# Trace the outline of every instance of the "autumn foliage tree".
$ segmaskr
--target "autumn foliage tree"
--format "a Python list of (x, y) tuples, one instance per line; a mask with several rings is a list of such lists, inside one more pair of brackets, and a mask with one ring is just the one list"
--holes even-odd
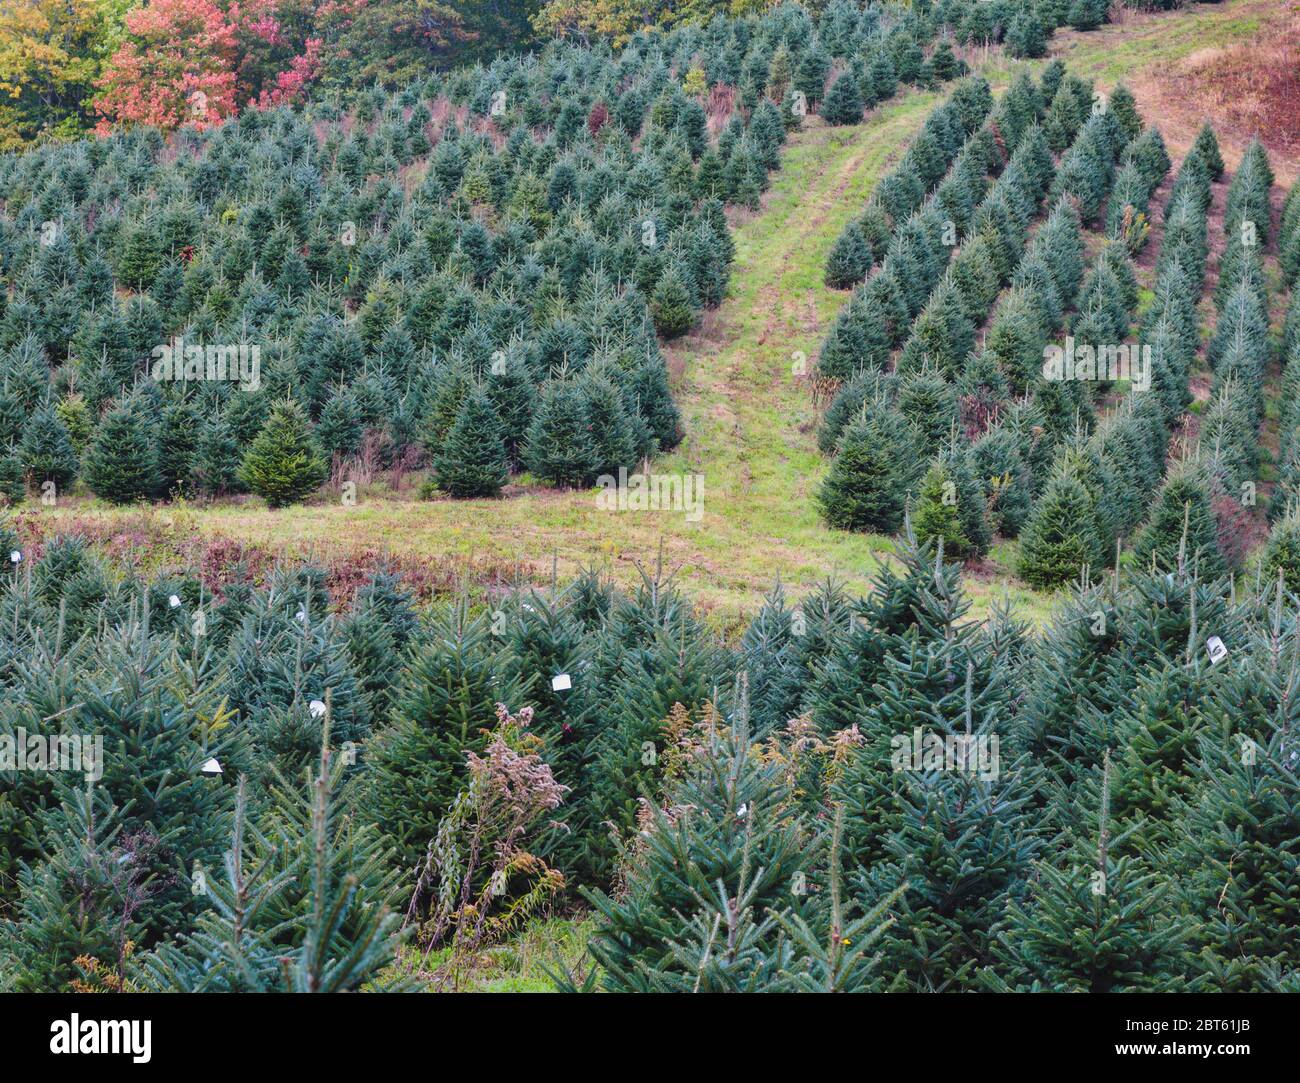
[[(300, 0), (256, 0), (224, 7), (210, 0), (155, 0), (125, 16), (125, 41), (106, 64), (96, 105), (105, 129), (110, 122), (147, 124), (170, 129), (189, 122), (199, 128), (215, 125), (249, 104), (264, 106), (293, 102), (318, 75), (322, 65), (323, 40), (313, 32), (320, 14)], [(355, 9), (358, 0), (325, 6), (333, 12)]]
[(69, 135), (79, 134), (86, 116), (85, 106), (99, 69), (98, 49), (107, 36), (112, 20), (100, 0), (7, 0), (0, 8), (0, 150), (20, 147), (23, 141), (47, 132)]

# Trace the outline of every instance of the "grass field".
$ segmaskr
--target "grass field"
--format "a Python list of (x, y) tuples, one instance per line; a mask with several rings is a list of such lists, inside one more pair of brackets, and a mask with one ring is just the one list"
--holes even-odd
[[(396, 494), (378, 487), (363, 488), (354, 507), (335, 499), (271, 512), (258, 501), (172, 506), (145, 512), (183, 534), (236, 539), (244, 544), (318, 556), (352, 549), (375, 549), (463, 565), (471, 579), (476, 564), (518, 567), (525, 577), (549, 577), (553, 564), (562, 577), (593, 563), (624, 583), (636, 578), (635, 564), (653, 562), (660, 546), (686, 592), (724, 624), (754, 611), (777, 578), (796, 596), (830, 575), (861, 591), (892, 548), (890, 539), (829, 531), (818, 520), (812, 497), (826, 464), (814, 446), (817, 412), (806, 382), (793, 374), (798, 361), (812, 358), (846, 294), (828, 291), (821, 282), (825, 258), (845, 222), (861, 209), (877, 180), (909, 141), (940, 94), (911, 92), (877, 110), (859, 127), (829, 128), (814, 118), (792, 139), (761, 211), (735, 219), (736, 260), (726, 299), (693, 333), (667, 348), (673, 387), (684, 417), (686, 437), (676, 452), (653, 463), (652, 472), (704, 475), (704, 513), (695, 523), (680, 512), (612, 512), (598, 509), (594, 492), (559, 492), (535, 486), (513, 486), (502, 500), (417, 501), (413, 487)], [(1209, 41), (1220, 47), (1252, 40), (1270, 19), (1296, 10), (1269, 0), (1237, 0), (1163, 15), (1137, 16), (1094, 33), (1058, 32), (1051, 52), (1106, 88), (1122, 78), (1133, 85), (1141, 108), (1161, 101), (1159, 78)], [(1014, 580), (1014, 543), (996, 547), (987, 562), (966, 576), (977, 614), (1005, 595), (1025, 620), (1043, 619), (1051, 602)], [(56, 508), (37, 508), (41, 515), (110, 521), (127, 514), (75, 496)], [(996, 86), (1005, 86), (1022, 66), (992, 53), (980, 67)], [(1166, 136), (1176, 152), (1196, 131), (1187, 118), (1174, 116)], [(1231, 163), (1245, 144), (1230, 132), (1223, 142)], [(1165, 113), (1147, 109), (1148, 119), (1165, 129)], [(1279, 163), (1279, 178), (1295, 167)]]

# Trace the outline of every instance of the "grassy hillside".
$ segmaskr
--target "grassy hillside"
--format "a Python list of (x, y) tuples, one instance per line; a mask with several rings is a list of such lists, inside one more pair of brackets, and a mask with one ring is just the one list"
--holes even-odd
[[(653, 471), (704, 475), (704, 514), (694, 523), (679, 512), (611, 512), (597, 509), (595, 493), (515, 485), (502, 500), (418, 501), (413, 490), (361, 489), (355, 506), (325, 502), (270, 511), (258, 501), (172, 507), (146, 513), (181, 534), (229, 538), (275, 550), (322, 553), (371, 548), (463, 564), (470, 576), (475, 565), (519, 567), (525, 575), (546, 576), (557, 566), (561, 576), (594, 562), (625, 582), (635, 577), (634, 562), (653, 560), (660, 545), (690, 594), (724, 619), (756, 609), (762, 593), (779, 577), (796, 595), (831, 574), (860, 590), (893, 547), (889, 539), (830, 531), (820, 523), (810, 497), (826, 464), (814, 445), (816, 406), (805, 381), (793, 375), (799, 359), (812, 357), (846, 294), (828, 291), (820, 281), (826, 256), (846, 221), (859, 211), (878, 179), (909, 141), (939, 95), (913, 92), (878, 109), (860, 127), (830, 128), (814, 117), (793, 138), (761, 211), (735, 217), (736, 261), (726, 300), (696, 330), (668, 350), (674, 394), (683, 410), (687, 438), (673, 454), (654, 462)], [(1063, 30), (1052, 40), (1051, 53), (1106, 87), (1123, 78), (1132, 85), (1149, 120), (1165, 129), (1160, 80), (1208, 40), (1224, 47), (1253, 39), (1282, 9), (1261, 0), (1239, 0), (1159, 15), (1129, 16), (1123, 24), (1086, 34)], [(978, 613), (1004, 594), (1030, 619), (1041, 619), (1049, 602), (1013, 579), (1011, 547), (1001, 547), (967, 579)], [(976, 51), (967, 58), (998, 86), (1005, 86), (1025, 64)], [(72, 500), (38, 515), (111, 521), (124, 514), (93, 502)], [(1194, 133), (1179, 117), (1166, 133), (1172, 151), (1180, 151)], [(1230, 162), (1246, 143), (1227, 132), (1223, 147)]]

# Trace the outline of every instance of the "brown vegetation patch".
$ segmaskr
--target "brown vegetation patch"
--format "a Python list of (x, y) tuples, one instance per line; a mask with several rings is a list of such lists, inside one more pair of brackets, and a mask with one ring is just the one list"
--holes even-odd
[(1271, 153), (1280, 181), (1294, 182), (1300, 162), (1300, 4), (1291, 0), (1263, 13), (1263, 26), (1251, 41), (1233, 45), (1198, 49), (1169, 67), (1144, 72), (1133, 80), (1133, 88), (1144, 114), (1181, 142), (1190, 140), (1204, 119), (1210, 119), (1219, 134), (1230, 166), (1256, 134)]

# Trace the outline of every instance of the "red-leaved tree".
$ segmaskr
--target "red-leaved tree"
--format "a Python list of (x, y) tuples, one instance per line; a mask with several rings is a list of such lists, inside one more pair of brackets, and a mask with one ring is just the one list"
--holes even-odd
[[(114, 123), (139, 123), (170, 129), (189, 123), (201, 128), (218, 124), (248, 105), (266, 107), (297, 101), (321, 70), (323, 41), (313, 33), (316, 12), (309, 0), (245, 0), (222, 4), (207, 0), (153, 0), (125, 17), (126, 40), (106, 65), (95, 106), (102, 117), (99, 130), (106, 133)], [(334, 20), (347, 25), (350, 3), (325, 4)]]

